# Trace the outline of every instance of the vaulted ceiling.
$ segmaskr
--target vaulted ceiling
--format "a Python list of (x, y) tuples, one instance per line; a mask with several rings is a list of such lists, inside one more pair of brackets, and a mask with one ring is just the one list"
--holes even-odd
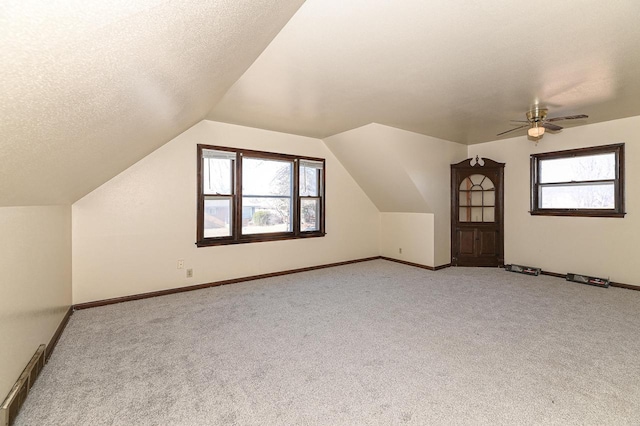
[(591, 117), (571, 124), (576, 126), (640, 114), (640, 24), (640, 1), (568, 0), (551, 4), (519, 0), (468, 1), (378, 0), (217, 0), (190, 2), (162, 0), (49, 1), (41, 0), (5, 0), (0, 5), (0, 206), (71, 203), (204, 118), (310, 136), (326, 137), (374, 122), (468, 145), (496, 139), (496, 133), (510, 128), (509, 120), (524, 119), (524, 113), (535, 103), (549, 108), (550, 116), (583, 113)]
[[(510, 129), (510, 120), (525, 120), (525, 113), (533, 104), (549, 107), (549, 117), (581, 113), (588, 114), (590, 119), (568, 124), (586, 124), (640, 114), (640, 3), (636, 0), (568, 0), (550, 3), (515, 0), (472, 1), (466, 0), (431, 1), (417, 0), (308, 0), (251, 67), (232, 87), (209, 115), (211, 119), (317, 137), (324, 137), (375, 122), (455, 142), (469, 144), (495, 140), (498, 132)], [(524, 130), (506, 137), (525, 134)]]

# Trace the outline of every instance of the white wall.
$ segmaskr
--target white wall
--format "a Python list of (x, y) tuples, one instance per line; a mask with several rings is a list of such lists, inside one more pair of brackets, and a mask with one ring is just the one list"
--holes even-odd
[[(379, 254), (379, 211), (321, 140), (209, 121), (202, 121), (77, 202), (73, 206), (73, 303), (80, 303), (202, 283), (375, 256)], [(196, 147), (198, 143), (219, 145), (326, 158), (326, 237), (318, 238), (196, 248)], [(185, 259), (185, 268), (194, 268), (194, 278), (185, 279), (185, 271), (177, 269), (177, 259)]]
[(434, 255), (434, 214), (428, 213), (381, 213), (380, 255), (387, 257), (428, 266), (435, 266)]
[(71, 304), (71, 208), (67, 206), (32, 206), (28, 207), (0, 207), (0, 303), (0, 334), (2, 341), (0, 345), (0, 400), (5, 397), (40, 344), (48, 344)]
[[(393, 245), (400, 244), (409, 247), (414, 244), (415, 233), (430, 239), (427, 243), (433, 256), (429, 263), (417, 262), (430, 266), (438, 266), (450, 263), (450, 164), (459, 162), (467, 157), (467, 146), (383, 125), (374, 123), (327, 138), (325, 142), (374, 202), (381, 212), (414, 213), (432, 213), (431, 229), (415, 228), (406, 228), (409, 232), (393, 235)], [(382, 235), (392, 238), (392, 230), (384, 227), (393, 225), (391, 220), (382, 220)], [(397, 218), (405, 223), (420, 216), (398, 215)], [(381, 241), (381, 252), (386, 252), (387, 243), (384, 236)], [(418, 220), (414, 226), (425, 226), (426, 222)], [(402, 227), (393, 227), (393, 232), (401, 232)], [(394, 255), (399, 254), (396, 246)]]
[[(505, 262), (537, 266), (544, 270), (559, 273), (572, 272), (610, 278), (614, 281), (640, 286), (640, 271), (637, 267), (638, 259), (638, 242), (640, 238), (640, 196), (636, 184), (640, 179), (640, 116), (566, 129), (556, 134), (547, 134), (536, 144), (525, 137), (521, 137), (469, 146), (469, 157), (477, 155), (506, 163), (505, 172)], [(625, 142), (626, 168), (626, 207), (627, 215), (623, 218), (596, 218), (532, 216), (528, 213), (530, 206), (530, 191), (529, 162), (530, 154), (610, 144)]]

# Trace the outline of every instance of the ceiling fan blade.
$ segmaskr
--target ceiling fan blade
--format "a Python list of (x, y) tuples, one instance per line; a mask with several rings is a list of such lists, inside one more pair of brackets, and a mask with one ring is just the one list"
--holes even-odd
[(579, 115), (565, 116), (560, 117), (556, 117), (545, 120), (545, 121), (550, 122), (564, 120), (570, 120), (579, 119), (588, 118), (588, 115), (580, 114)]
[(510, 120), (510, 122), (521, 123), (529, 123), (529, 121), (525, 120)]
[(496, 136), (500, 136), (517, 130), (527, 127), (529, 127), (529, 124), (526, 124), (521, 126), (502, 132), (497, 134)]
[(552, 131), (558, 131), (563, 129), (563, 127), (550, 123), (546, 122), (542, 122), (542, 127)]

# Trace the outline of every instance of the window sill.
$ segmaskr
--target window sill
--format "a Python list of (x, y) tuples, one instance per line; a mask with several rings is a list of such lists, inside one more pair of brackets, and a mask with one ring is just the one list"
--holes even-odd
[(608, 211), (596, 210), (587, 210), (565, 209), (546, 209), (544, 210), (536, 210), (528, 212), (533, 216), (555, 216), (578, 217), (588, 217), (611, 218), (623, 218), (627, 214), (623, 212)]
[(323, 237), (327, 234), (323, 232), (306, 232), (298, 235), (289, 234), (287, 235), (254, 235), (250, 237), (246, 237), (239, 239), (207, 239), (195, 242), (197, 247), (203, 247), (240, 244), (287, 240)]

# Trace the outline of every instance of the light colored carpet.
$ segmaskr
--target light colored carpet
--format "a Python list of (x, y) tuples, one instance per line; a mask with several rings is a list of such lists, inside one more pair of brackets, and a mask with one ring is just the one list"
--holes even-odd
[(499, 269), (453, 268), (433, 272), (381, 260), (373, 261), (80, 311), (73, 315), (51, 359), (35, 385), (15, 425), (224, 425), (487, 424), (638, 425), (640, 421), (640, 292), (614, 288), (604, 289), (567, 282), (554, 277), (528, 277)]

